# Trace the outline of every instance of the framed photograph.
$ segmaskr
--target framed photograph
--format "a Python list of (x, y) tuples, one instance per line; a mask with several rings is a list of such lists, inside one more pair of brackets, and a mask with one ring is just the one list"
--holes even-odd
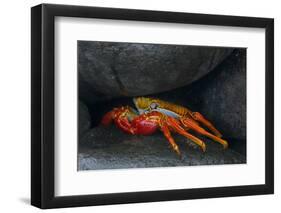
[(31, 8), (31, 42), (32, 55), (31, 72), (32, 80), (31, 201), (32, 205), (42, 208), (51, 208), (191, 199), (270, 194), (274, 193), (274, 154), (273, 150), (274, 132), (274, 20), (269, 18), (244, 17), (142, 10), (119, 9), (94, 7), (43, 4)]

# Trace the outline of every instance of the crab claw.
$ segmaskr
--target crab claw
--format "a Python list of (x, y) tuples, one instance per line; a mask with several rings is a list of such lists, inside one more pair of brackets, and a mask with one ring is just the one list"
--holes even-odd
[(133, 112), (129, 109), (131, 108), (127, 106), (125, 107), (115, 108), (111, 111), (107, 112), (103, 117), (101, 121), (101, 124), (105, 126), (108, 126), (114, 121), (115, 124), (122, 130), (127, 133), (131, 134), (135, 134), (135, 128), (133, 127), (132, 126), (129, 120), (133, 114)]
[(102, 124), (100, 125), (108, 126), (112, 123), (114, 115), (114, 111), (113, 110), (108, 112), (103, 116), (103, 117), (100, 123)]

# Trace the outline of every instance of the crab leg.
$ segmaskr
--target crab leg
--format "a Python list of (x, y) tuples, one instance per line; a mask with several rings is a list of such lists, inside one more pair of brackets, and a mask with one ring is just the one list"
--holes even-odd
[(168, 122), (171, 127), (178, 133), (182, 135), (191, 140), (199, 146), (200, 146), (203, 152), (207, 151), (206, 150), (206, 146), (204, 142), (198, 138), (189, 133), (185, 131), (185, 129), (180, 126), (177, 120), (171, 117), (168, 117)]
[(222, 136), (222, 134), (213, 126), (211, 122), (209, 122), (206, 118), (205, 119), (203, 115), (198, 112), (195, 112), (191, 113), (192, 118), (197, 121), (198, 121), (204, 125), (210, 130), (218, 137), (221, 138)]
[(170, 131), (167, 125), (163, 123), (161, 126), (161, 130), (169, 142), (173, 150), (181, 157), (181, 154), (179, 150), (178, 146), (175, 142), (171, 135)]
[(196, 122), (189, 118), (182, 118), (181, 121), (185, 127), (189, 128), (199, 133), (200, 134), (201, 134), (210, 138), (219, 143), (223, 145), (223, 146), (225, 150), (228, 146), (228, 145), (227, 141), (224, 140), (219, 137), (216, 136), (208, 132), (197, 124)]

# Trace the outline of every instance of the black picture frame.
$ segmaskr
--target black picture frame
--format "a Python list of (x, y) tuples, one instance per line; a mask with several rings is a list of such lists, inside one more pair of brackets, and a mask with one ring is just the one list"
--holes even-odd
[[(118, 9), (97, 7), (75, 6), (46, 4), (42, 4), (31, 8), (31, 94), (32, 98), (31, 103), (31, 191), (31, 204), (43, 209), (50, 208), (69, 207), (127, 203), (148, 202), (189, 199), (206, 198), (268, 194), (274, 193), (274, 19), (250, 17), (216, 15), (185, 13), (157, 11), (122, 9)], [(96, 18), (107, 19), (124, 20), (156, 22), (227, 26), (247, 27), (254, 28), (264, 28), (266, 33), (265, 64), (266, 106), (266, 111), (265, 164), (265, 184), (259, 185), (231, 186), (208, 188), (137, 192), (104, 194), (69, 196), (65, 196), (55, 197), (54, 192), (55, 187), (54, 154), (55, 106), (54, 93), (55, 95), (54, 74), (54, 21), (57, 16), (70, 17)]]

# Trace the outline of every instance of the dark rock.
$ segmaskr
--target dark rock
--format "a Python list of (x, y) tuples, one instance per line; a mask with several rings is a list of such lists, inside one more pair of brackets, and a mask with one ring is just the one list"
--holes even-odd
[(233, 48), (205, 47), (177, 45), (124, 43), (108, 42), (78, 41), (79, 65), (79, 95), (83, 100), (85, 99), (90, 102), (109, 99), (113, 97), (127, 97), (147, 95), (166, 91), (187, 85), (197, 80), (211, 71), (227, 56), (233, 51)]
[(219, 130), (223, 133), (224, 137), (246, 140), (246, 49), (238, 49), (218, 67), (213, 71), (217, 73), (211, 78), (207, 79), (208, 82), (204, 81), (205, 85), (201, 82), (201, 90), (197, 94), (200, 100), (200, 111), (217, 126)]
[(80, 144), (84, 146), (86, 146), (90, 148), (96, 148), (107, 147), (111, 145), (120, 143), (121, 141), (122, 140), (129, 139), (131, 135), (124, 133), (119, 129), (113, 125), (111, 125), (107, 127), (102, 126), (98, 126), (94, 128), (93, 128), (85, 134), (83, 138), (80, 140)]
[(103, 128), (105, 127), (99, 127), (91, 130), (87, 137), (83, 138), (84, 142), (84, 146), (79, 147), (78, 160), (78, 170), (84, 170), (107, 169), (136, 168), (159, 167), (184, 166), (205, 165), (228, 164), (237, 164), (246, 163), (246, 157), (230, 149), (227, 150), (223, 150), (221, 145), (215, 142), (205, 138), (201, 138), (206, 142), (207, 150), (204, 154), (194, 143), (183, 137), (178, 135), (173, 135), (180, 148), (182, 154), (182, 158), (181, 160), (169, 146), (168, 142), (162, 133), (158, 132), (150, 136), (130, 135), (123, 133), (115, 127)]
[(91, 123), (91, 121), (90, 114), (89, 114), (87, 106), (80, 101), (79, 102), (79, 138), (82, 138), (87, 131), (89, 130)]

